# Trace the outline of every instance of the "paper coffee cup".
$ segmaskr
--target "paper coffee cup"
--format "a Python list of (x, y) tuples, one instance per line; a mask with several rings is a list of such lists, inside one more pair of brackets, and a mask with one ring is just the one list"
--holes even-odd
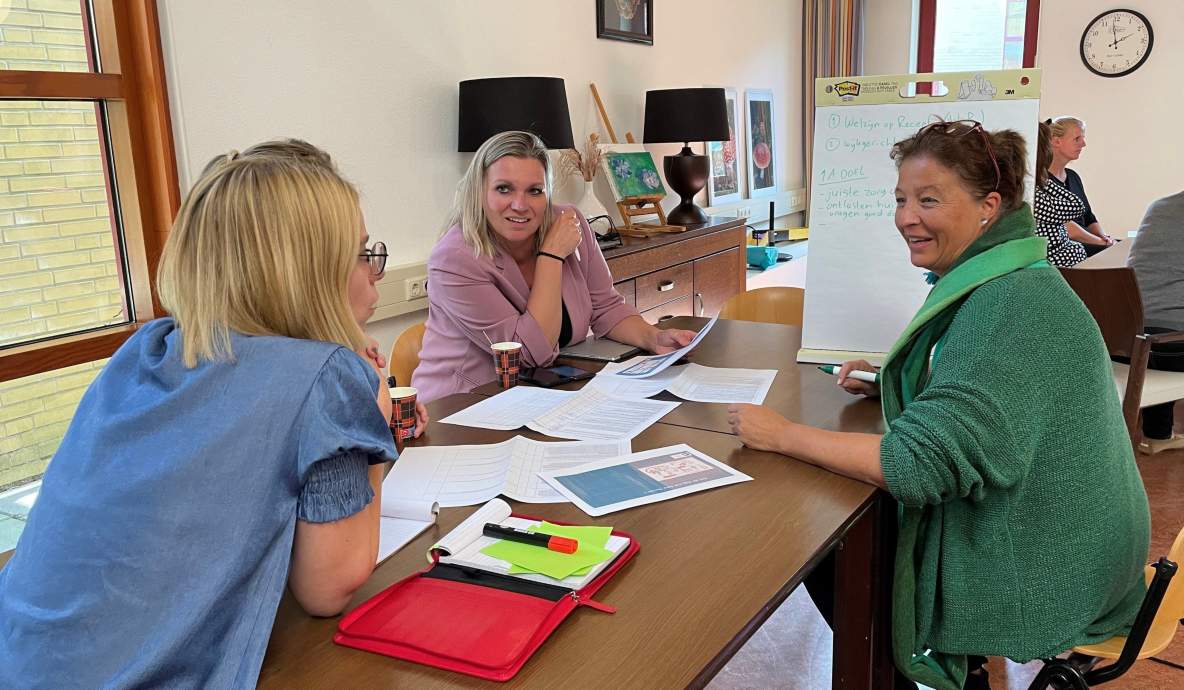
[(498, 382), (501, 388), (505, 389), (516, 386), (518, 379), (522, 344), (508, 341), (491, 344), (494, 361), (494, 367)]
[(417, 422), (416, 409), (417, 389), (413, 387), (397, 387), (390, 389), (393, 410), (390, 425), (396, 438), (400, 440), (406, 440), (415, 436)]

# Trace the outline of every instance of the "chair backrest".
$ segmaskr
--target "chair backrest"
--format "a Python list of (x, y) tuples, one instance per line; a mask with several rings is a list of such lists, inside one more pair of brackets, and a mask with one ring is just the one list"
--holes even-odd
[(765, 287), (736, 294), (726, 302), (719, 313), (719, 317), (724, 319), (741, 320), (801, 326), (803, 321), (804, 297), (804, 289), (795, 287)]
[(1074, 268), (1061, 268), (1060, 272), (1097, 322), (1110, 355), (1131, 358), (1135, 336), (1144, 333), (1142, 301), (1133, 269), (1127, 267), (1090, 269)]
[(389, 374), (395, 378), (398, 386), (409, 386), (412, 375), (420, 360), (419, 355), (425, 330), (425, 323), (421, 322), (407, 328), (403, 332), (394, 343), (389, 360)]
[[(1167, 620), (1179, 620), (1184, 619), (1184, 576), (1173, 579), (1168, 588), (1163, 601), (1161, 603), (1157, 618), (1161, 617)], [(1184, 527), (1178, 534), (1167, 556), (1169, 560), (1178, 564), (1184, 564)]]

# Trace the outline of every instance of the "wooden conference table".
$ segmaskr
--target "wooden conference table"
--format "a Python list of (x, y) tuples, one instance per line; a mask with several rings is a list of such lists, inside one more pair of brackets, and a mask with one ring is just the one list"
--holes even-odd
[[(262, 688), (411, 688), (532, 687), (671, 688), (704, 686), (828, 553), (837, 552), (834, 688), (888, 688), (893, 680), (887, 615), (895, 521), (891, 500), (872, 487), (775, 454), (746, 449), (727, 430), (725, 405), (686, 402), (633, 440), (634, 451), (685, 443), (752, 476), (755, 480), (595, 518), (588, 517), (571, 504), (513, 505), (517, 511), (562, 521), (610, 525), (635, 535), (642, 549), (595, 597), (618, 610), (611, 615), (583, 608), (567, 619), (514, 678), (504, 685), (335, 645), (331, 640), (338, 620), (307, 617), (288, 595), (281, 605), (259, 680)], [(801, 339), (797, 328), (722, 319), (692, 354), (693, 361), (707, 365), (778, 369), (778, 375), (765, 402), (789, 418), (831, 429), (872, 432), (882, 429), (878, 404), (842, 393), (832, 377), (793, 361)], [(350, 609), (410, 573), (426, 568), (426, 549), (476, 508), (442, 509), (438, 523), (380, 565), (355, 597)], [(499, 442), (517, 433), (432, 423), (417, 444), (442, 445)], [(447, 397), (428, 406), (433, 421), (482, 399), (478, 392)], [(682, 316), (664, 325), (697, 328), (705, 321)]]

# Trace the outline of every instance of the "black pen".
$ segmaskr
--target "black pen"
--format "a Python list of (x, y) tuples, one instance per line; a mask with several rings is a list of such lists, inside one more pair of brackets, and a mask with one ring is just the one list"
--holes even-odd
[(578, 549), (578, 541), (570, 538), (539, 533), (501, 525), (493, 523), (486, 523), (483, 529), (484, 536), (513, 541), (541, 547), (567, 554), (574, 554)]

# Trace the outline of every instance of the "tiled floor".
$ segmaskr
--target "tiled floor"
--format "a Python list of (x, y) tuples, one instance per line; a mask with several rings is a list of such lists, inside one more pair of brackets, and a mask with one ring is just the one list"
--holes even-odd
[[(709, 685), (710, 690), (820, 690), (830, 687), (831, 633), (802, 587), (797, 589)], [(1165, 554), (1184, 523), (1184, 449), (1150, 456), (1139, 455), (1139, 463), (1150, 501), (1152, 521), (1151, 560)], [(1184, 670), (1149, 660), (1141, 660), (1126, 675), (1102, 687), (1115, 690), (1155, 690), (1184, 687)], [(1039, 662), (1022, 665), (1003, 659), (992, 659), (988, 667), (992, 690), (1025, 690), (1039, 669)], [(1172, 644), (1155, 657), (1184, 667), (1184, 633), (1178, 633)], [(1177, 404), (1177, 420), (1184, 421), (1184, 406)]]

